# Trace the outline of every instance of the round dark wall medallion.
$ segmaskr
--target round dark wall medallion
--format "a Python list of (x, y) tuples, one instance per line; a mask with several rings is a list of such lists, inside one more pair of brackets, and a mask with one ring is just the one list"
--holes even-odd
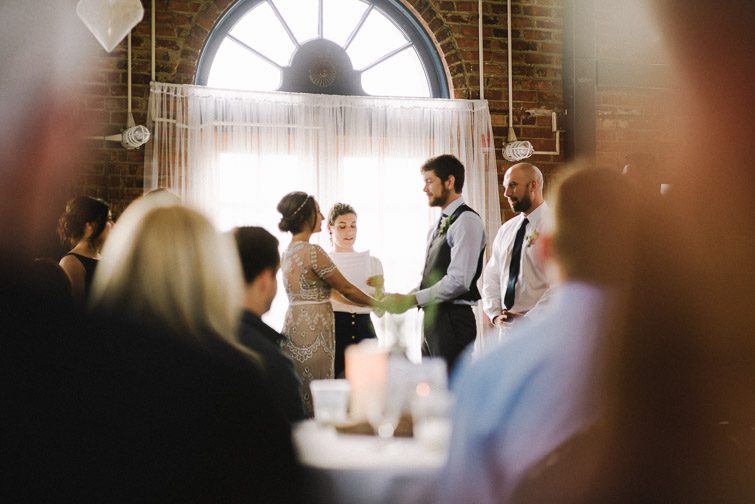
[(293, 55), (289, 67), (282, 67), (282, 82), (279, 91), (322, 94), (345, 95), (365, 95), (361, 85), (361, 73), (354, 70), (350, 58), (342, 47), (327, 39), (314, 39), (302, 44)]
[(337, 71), (335, 66), (332, 62), (325, 58), (319, 58), (312, 62), (309, 71), (309, 78), (312, 83), (321, 88), (325, 88), (331, 85), (336, 79), (337, 75)]

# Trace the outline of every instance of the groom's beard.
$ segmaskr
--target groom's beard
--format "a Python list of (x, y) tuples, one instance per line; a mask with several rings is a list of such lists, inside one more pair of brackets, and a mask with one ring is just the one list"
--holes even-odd
[(444, 187), (443, 187), (440, 195), (433, 198), (430, 202), (430, 207), (442, 207), (446, 205), (450, 191)]

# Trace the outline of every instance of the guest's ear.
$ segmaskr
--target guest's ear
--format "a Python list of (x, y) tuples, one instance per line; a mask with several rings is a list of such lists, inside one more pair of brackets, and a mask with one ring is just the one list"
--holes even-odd
[(272, 297), (274, 297), (277, 290), (277, 284), (276, 271), (271, 268), (265, 268), (259, 275), (259, 281), (264, 292), (268, 293), (273, 292)]

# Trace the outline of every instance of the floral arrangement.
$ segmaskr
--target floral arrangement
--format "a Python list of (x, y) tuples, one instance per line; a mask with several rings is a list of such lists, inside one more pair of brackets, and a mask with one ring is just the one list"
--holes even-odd
[(527, 247), (531, 247), (535, 242), (538, 238), (539, 234), (537, 230), (533, 230), (530, 234), (525, 237), (526, 243), (527, 243)]
[(444, 216), (441, 222), (440, 228), (438, 234), (440, 236), (444, 236), (453, 222), (455, 218), (454, 216)]

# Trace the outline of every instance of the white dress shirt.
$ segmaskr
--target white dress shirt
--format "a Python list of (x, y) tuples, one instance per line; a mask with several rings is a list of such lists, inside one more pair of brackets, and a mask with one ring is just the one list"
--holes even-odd
[(504, 223), (499, 230), (494, 240), (491, 256), (483, 272), (483, 281), (482, 298), (484, 312), (492, 319), (504, 309), (503, 300), (509, 276), (510, 259), (516, 234), (525, 217), (528, 219), (521, 255), (521, 266), (515, 289), (514, 305), (509, 310), (513, 312), (526, 313), (535, 307), (542, 300), (546, 299), (550, 281), (545, 268), (545, 263), (537, 258), (535, 252), (535, 242), (539, 236), (550, 231), (552, 224), (552, 213), (546, 202), (544, 202), (527, 216), (522, 213)]

